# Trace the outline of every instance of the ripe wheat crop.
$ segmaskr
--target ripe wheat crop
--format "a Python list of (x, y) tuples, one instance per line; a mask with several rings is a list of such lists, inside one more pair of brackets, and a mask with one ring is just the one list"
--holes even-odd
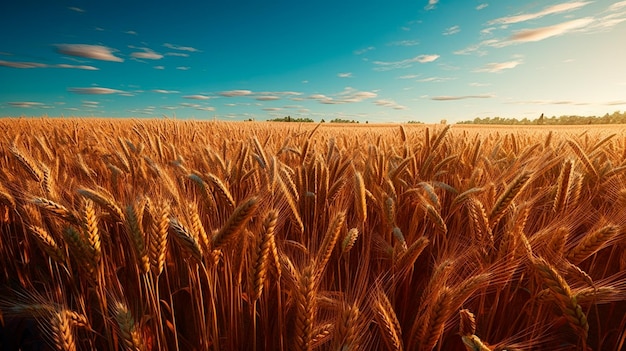
[(450, 126), (347, 126), (265, 123), (241, 123), (155, 120), (55, 119), (0, 119), (0, 343), (4, 349), (99, 350), (555, 350), (620, 350), (626, 348), (626, 130), (562, 128), (549, 131), (542, 128), (511, 129)]

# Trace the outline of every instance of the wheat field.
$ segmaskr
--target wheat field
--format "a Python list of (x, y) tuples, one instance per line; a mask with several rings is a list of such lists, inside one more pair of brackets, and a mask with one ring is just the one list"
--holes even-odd
[(348, 126), (259, 122), (202, 122), (196, 121), (23, 118), (0, 120), (0, 343), (8, 350), (465, 350), (622, 350), (626, 345), (626, 128), (495, 128), (434, 125)]

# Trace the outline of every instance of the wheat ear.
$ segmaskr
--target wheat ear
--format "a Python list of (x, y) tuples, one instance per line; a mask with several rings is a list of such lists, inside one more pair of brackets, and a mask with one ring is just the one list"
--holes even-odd
[(224, 225), (212, 238), (213, 248), (217, 249), (227, 244), (234, 237), (238, 234), (252, 216), (254, 213), (257, 206), (257, 199), (254, 197), (249, 199), (237, 207)]
[(571, 250), (567, 253), (566, 258), (574, 264), (578, 264), (601, 249), (604, 245), (616, 236), (619, 232), (620, 228), (615, 225), (607, 225), (589, 234)]
[(278, 215), (275, 210), (268, 211), (268, 213), (264, 221), (261, 235), (256, 250), (256, 257), (254, 261), (254, 265), (252, 270), (253, 284), (252, 302), (258, 300), (262, 293), (266, 278), (268, 263), (272, 249), (272, 242), (274, 238), (274, 231), (276, 227)]

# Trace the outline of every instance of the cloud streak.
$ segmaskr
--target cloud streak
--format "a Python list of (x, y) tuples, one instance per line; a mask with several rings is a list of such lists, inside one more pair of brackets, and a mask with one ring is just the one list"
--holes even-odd
[(94, 70), (100, 70), (93, 66), (84, 65), (80, 65), (58, 64), (52, 65), (40, 63), (30, 62), (22, 62), (8, 61), (0, 60), (0, 66), (23, 69), (38, 68), (60, 68), (71, 69)]
[(319, 103), (331, 105), (340, 104), (354, 103), (377, 97), (377, 93), (366, 91), (359, 91), (355, 89), (350, 87), (346, 87), (343, 91), (333, 96), (329, 96), (322, 94), (314, 94), (307, 97), (310, 99), (317, 100)]
[(199, 100), (208, 100), (212, 98), (212, 97), (204, 95), (197, 94), (195, 95), (190, 95), (184, 96), (182, 97), (186, 99)]
[(131, 57), (138, 59), (143, 59), (158, 60), (164, 57), (162, 54), (157, 53), (154, 51), (148, 48), (139, 48), (144, 51), (139, 52), (135, 52), (131, 53)]
[(503, 62), (497, 63), (489, 63), (481, 68), (480, 68), (474, 71), (477, 72), (482, 72), (495, 73), (500, 72), (507, 69), (511, 69), (514, 68), (519, 65), (522, 64), (522, 60), (514, 60), (512, 61)]
[(125, 61), (121, 58), (117, 57), (113, 54), (113, 49), (103, 46), (96, 45), (76, 44), (58, 44), (56, 46), (59, 53), (66, 55), (93, 59), (97, 60), (117, 62), (121, 62)]
[(565, 22), (550, 26), (533, 29), (520, 30), (514, 33), (508, 40), (512, 42), (534, 42), (543, 40), (552, 37), (564, 34), (570, 31), (590, 25), (594, 20), (588, 17)]
[(9, 102), (8, 104), (13, 107), (26, 108), (38, 107), (43, 106), (43, 104), (38, 102), (25, 101), (22, 101), (18, 102)]
[(164, 47), (174, 50), (184, 51), (193, 52), (199, 52), (201, 51), (197, 49), (192, 47), (186, 46), (180, 46), (168, 43), (163, 44)]
[(126, 92), (120, 90), (107, 88), (98, 87), (94, 87), (84, 88), (79, 87), (75, 88), (69, 88), (68, 91), (79, 94), (94, 95), (98, 95), (119, 94), (126, 94)]
[(338, 72), (337, 77), (342, 78), (352, 78), (352, 73), (350, 72), (347, 72), (343, 73), (339, 73)]
[(571, 2), (559, 4), (547, 7), (542, 10), (538, 12), (498, 18), (489, 22), (490, 25), (499, 24), (511, 24), (523, 22), (543, 17), (548, 15), (560, 13), (575, 10), (587, 5), (592, 2), (578, 1), (580, 2)]
[(378, 106), (391, 108), (397, 110), (405, 110), (408, 108), (405, 106), (401, 105), (394, 101), (389, 99), (380, 99), (382, 100), (378, 100), (374, 101), (374, 104), (378, 105)]
[(248, 90), (231, 90), (229, 91), (224, 91), (217, 93), (221, 96), (226, 97), (238, 97), (252, 95), (252, 91)]
[(389, 70), (406, 68), (410, 67), (415, 63), (428, 63), (436, 60), (441, 56), (434, 54), (430, 54), (428, 55), (419, 55), (412, 58), (407, 59), (398, 61), (374, 61), (373, 63), (378, 66), (374, 69), (380, 71), (385, 71)]
[(484, 94), (480, 95), (473, 95), (451, 96), (446, 96), (448, 95), (431, 97), (430, 99), (436, 101), (451, 101), (469, 99), (480, 99), (493, 98), (496, 96), (489, 94)]

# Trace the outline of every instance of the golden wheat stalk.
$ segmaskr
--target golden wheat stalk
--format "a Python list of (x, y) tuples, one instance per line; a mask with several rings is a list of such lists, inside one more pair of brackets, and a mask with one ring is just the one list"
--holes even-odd
[(117, 220), (124, 223), (124, 214), (121, 209), (110, 196), (104, 195), (94, 190), (90, 189), (79, 189), (78, 193), (87, 198), (93, 201), (104, 208)]
[(143, 351), (144, 347), (138, 326), (136, 325), (135, 320), (132, 315), (126, 304), (120, 301), (114, 301), (112, 304), (112, 313), (114, 318), (117, 323), (119, 334), (124, 347), (126, 350), (135, 351)]
[(43, 228), (37, 226), (31, 225), (28, 230), (34, 235), (37, 240), (37, 243), (41, 248), (47, 254), (55, 261), (62, 264), (65, 260), (65, 255), (63, 251), (59, 246), (51, 235)]
[(491, 224), (492, 228), (504, 214), (508, 208), (514, 200), (521, 192), (528, 183), (533, 173), (526, 171), (522, 171), (520, 175), (515, 178), (509, 185), (497, 200), (489, 215), (489, 223)]
[(366, 188), (365, 190), (364, 180), (360, 172), (356, 171), (354, 173), (355, 201), (355, 205), (357, 217), (361, 223), (366, 223), (367, 217)]
[(299, 351), (311, 351), (314, 334), (314, 326), (316, 310), (316, 304), (315, 299), (316, 297), (314, 271), (314, 265), (311, 264), (304, 268), (302, 272), (297, 275), (297, 288), (295, 292), (296, 314), (295, 322), (294, 345), (294, 350)]
[(254, 196), (237, 207), (224, 225), (212, 238), (212, 243), (214, 248), (219, 248), (227, 244), (241, 231), (248, 221), (254, 214), (257, 204), (257, 199)]
[(316, 268), (315, 269), (315, 279), (317, 283), (322, 275), (331, 256), (346, 218), (345, 212), (338, 212), (333, 218), (325, 234), (317, 255), (315, 261)]
[(126, 226), (128, 230), (128, 234), (131, 240), (136, 257), (138, 266), (142, 274), (143, 273), (147, 273), (150, 269), (150, 261), (146, 244), (146, 238), (143, 229), (142, 220), (145, 207), (140, 203), (136, 203), (133, 205), (128, 205), (126, 208), (126, 214), (124, 218), (126, 219)]
[(620, 228), (615, 225), (607, 225), (588, 234), (572, 249), (566, 254), (566, 259), (575, 264), (577, 264), (581, 262), (598, 251), (619, 234)]
[(174, 233), (174, 237), (176, 240), (183, 248), (186, 251), (199, 261), (202, 261), (202, 257), (203, 253), (200, 245), (195, 238), (189, 229), (188, 229), (175, 219), (171, 217), (170, 222), (170, 226)]
[(274, 210), (270, 210), (267, 215), (264, 221), (261, 235), (259, 239), (255, 252), (255, 258), (252, 269), (253, 291), (251, 297), (252, 301), (258, 300), (262, 293), (265, 284), (268, 265), (272, 248), (272, 242), (274, 239), (274, 232), (277, 223), (278, 213)]
[(9, 150), (19, 162), (19, 163), (35, 181), (39, 183), (43, 180), (43, 173), (41, 170), (31, 158), (20, 151), (17, 147), (13, 145), (9, 149)]
[(379, 288), (374, 300), (374, 308), (375, 312), (374, 317), (382, 333), (384, 342), (389, 350), (398, 351), (403, 350), (402, 332), (400, 324), (394, 309), (386, 294)]

